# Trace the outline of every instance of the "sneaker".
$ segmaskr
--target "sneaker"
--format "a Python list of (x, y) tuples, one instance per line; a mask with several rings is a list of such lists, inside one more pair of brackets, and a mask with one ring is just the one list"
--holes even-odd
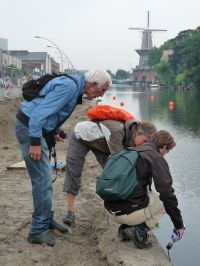
[(54, 220), (50, 223), (49, 228), (50, 229), (55, 229), (61, 232), (62, 233), (66, 233), (70, 230), (69, 229), (66, 225), (63, 225)]
[(39, 234), (29, 234), (28, 238), (28, 242), (32, 244), (45, 244), (49, 246), (54, 246), (56, 244), (56, 240), (54, 236), (53, 236), (49, 230), (44, 232), (43, 232)]
[(67, 215), (64, 217), (63, 222), (64, 223), (68, 225), (68, 226), (75, 227), (75, 216), (74, 212), (70, 211), (68, 211)]
[(130, 240), (130, 238), (124, 231), (124, 229), (128, 227), (127, 225), (121, 224), (118, 229), (118, 238), (120, 238), (122, 240)]
[(141, 249), (148, 249), (152, 247), (152, 243), (148, 240), (147, 228), (142, 229), (137, 226), (132, 226), (124, 229), (125, 233), (129, 236), (136, 246)]

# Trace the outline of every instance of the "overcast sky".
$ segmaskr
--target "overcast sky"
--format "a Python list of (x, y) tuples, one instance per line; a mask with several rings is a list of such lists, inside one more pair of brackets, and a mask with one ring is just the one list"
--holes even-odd
[(8, 49), (17, 50), (25, 49), (31, 52), (40, 51), (46, 51), (55, 59), (59, 60), (58, 50), (45, 47), (52, 44), (48, 41), (34, 38), (35, 34), (53, 41), (69, 57), (74, 65), (78, 69), (87, 69), (98, 68), (109, 69), (114, 72), (118, 69), (123, 69), (129, 71), (139, 63), (139, 57), (135, 51), (135, 49), (141, 48), (141, 32), (136, 30), (129, 30), (128, 27), (147, 27), (147, 12), (149, 9), (150, 15), (150, 28), (163, 29), (167, 29), (167, 32), (153, 32), (153, 45), (158, 47), (167, 40), (176, 37), (179, 32), (188, 29), (196, 29), (200, 24), (200, 0), (194, 0), (187, 1), (181, 0), (141, 0), (137, 1), (131, 0), (0, 0), (0, 37), (8, 39)]

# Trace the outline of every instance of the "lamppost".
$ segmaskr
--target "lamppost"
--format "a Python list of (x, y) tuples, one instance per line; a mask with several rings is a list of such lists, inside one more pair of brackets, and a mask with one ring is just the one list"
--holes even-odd
[(62, 51), (63, 54), (66, 58), (68, 62), (71, 66), (72, 69), (77, 71), (73, 64), (72, 63), (71, 59), (63, 52), (65, 51)]
[(56, 47), (59, 52), (61, 60), (61, 73), (63, 73), (63, 62), (62, 53), (59, 47), (57, 46), (59, 45), (57, 45), (52, 41), (49, 39), (45, 37), (37, 36), (35, 36), (35, 38), (42, 39), (46, 40), (53, 44), (55, 47), (55, 49)]
[[(68, 67), (68, 74), (70, 71), (70, 67), (71, 65), (71, 70), (75, 70), (73, 71), (78, 72), (76, 68), (74, 66), (71, 60), (65, 53), (63, 50), (60, 50), (63, 56), (66, 58)], [(52, 48), (56, 48), (56, 49), (58, 48), (53, 46), (47, 45), (47, 47)], [(63, 62), (65, 62), (64, 59)]]
[[(60, 51), (62, 54), (62, 56), (63, 54), (66, 59), (66, 61), (63, 60), (63, 62), (66, 62), (68, 67), (67, 74), (69, 71), (69, 59), (66, 55), (61, 49)], [(48, 48), (52, 48), (57, 49), (57, 48), (58, 47), (54, 46), (47, 45)]]

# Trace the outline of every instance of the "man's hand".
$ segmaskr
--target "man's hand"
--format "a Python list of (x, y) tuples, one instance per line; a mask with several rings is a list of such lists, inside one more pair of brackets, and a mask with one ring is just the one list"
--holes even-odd
[(55, 136), (54, 134), (55, 141), (63, 141), (61, 142), (65, 141), (63, 140), (66, 139), (67, 135), (66, 137), (66, 134), (62, 128), (61, 127), (58, 131), (58, 132)]
[(29, 151), (29, 156), (34, 160), (40, 160), (41, 156), (41, 146), (30, 146)]
[(58, 141), (62, 141), (63, 143), (64, 139), (62, 137), (61, 138), (59, 134), (56, 135), (54, 135), (55, 140)]

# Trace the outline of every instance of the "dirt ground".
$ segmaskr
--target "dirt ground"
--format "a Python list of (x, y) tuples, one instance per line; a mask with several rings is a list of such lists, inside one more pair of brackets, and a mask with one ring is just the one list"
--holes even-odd
[[(10, 119), (13, 119), (18, 102), (12, 102), (9, 111), (6, 104), (0, 104), (0, 127), (1, 131), (0, 142), (1, 163), (0, 170), (0, 265), (9, 266), (59, 266), (63, 265), (70, 266), (101, 266), (114, 265), (132, 266), (130, 265), (143, 266), (166, 266), (171, 265), (158, 244), (153, 234), (150, 236), (153, 243), (153, 249), (144, 251), (136, 249), (132, 242), (121, 242), (116, 235), (118, 226), (109, 221), (107, 217), (101, 201), (95, 193), (95, 178), (101, 170), (92, 153), (87, 155), (82, 181), (82, 187), (76, 202), (76, 227), (72, 229), (72, 233), (62, 234), (56, 231), (53, 232), (57, 238), (57, 243), (54, 247), (50, 247), (38, 245), (32, 245), (27, 242), (28, 228), (31, 220), (32, 202), (30, 181), (25, 170), (7, 170), (7, 166), (21, 161), (22, 159), (18, 146), (13, 135), (13, 126), (6, 128), (6, 121), (5, 116)], [(64, 179), (64, 173), (60, 172), (58, 177), (54, 184), (54, 188), (53, 207), (56, 219), (61, 222), (66, 212), (66, 206), (65, 195), (62, 190)], [(69, 135), (74, 126), (78, 121), (85, 120), (85, 111), (88, 107), (89, 103), (85, 101), (84, 105), (77, 106), (72, 115), (64, 125), (64, 129)], [(57, 144), (57, 157), (62, 159), (65, 154), (67, 149), (68, 139), (63, 143)]]

